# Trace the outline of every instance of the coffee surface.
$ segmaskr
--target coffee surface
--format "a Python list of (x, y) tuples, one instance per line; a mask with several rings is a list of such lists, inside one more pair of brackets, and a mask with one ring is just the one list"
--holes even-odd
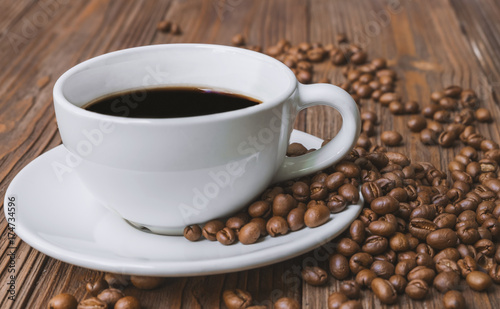
[(261, 103), (260, 101), (249, 97), (237, 94), (218, 91), (210, 89), (191, 87), (166, 87), (160, 88), (134, 90), (113, 94), (98, 99), (83, 106), (84, 109), (106, 115), (117, 116), (132, 118), (174, 118), (198, 116), (220, 113), (237, 110), (256, 105)]

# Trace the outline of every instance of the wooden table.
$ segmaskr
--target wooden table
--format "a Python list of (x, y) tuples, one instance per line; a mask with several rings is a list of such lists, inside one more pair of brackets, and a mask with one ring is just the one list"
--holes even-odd
[[(3, 193), (15, 175), (27, 164), (38, 156), (61, 143), (52, 106), (52, 87), (58, 76), (77, 63), (107, 52), (135, 46), (176, 42), (198, 42), (228, 44), (235, 33), (243, 33), (249, 44), (268, 46), (285, 37), (295, 44), (303, 41), (333, 43), (336, 34), (343, 33), (367, 49), (371, 58), (386, 57), (401, 77), (397, 87), (404, 97), (426, 104), (432, 91), (454, 83), (475, 89), (483, 100), (482, 105), (490, 108), (496, 120), (500, 119), (500, 110), (497, 105), (500, 82), (500, 22), (500, 4), (494, 0), (425, 1), (395, 0), (390, 1), (264, 0), (228, 0), (116, 1), (21, 0), (0, 2), (0, 167), (0, 188)], [(221, 295), (223, 290), (235, 287), (248, 290), (259, 303), (268, 304), (282, 296), (292, 297), (300, 301), (304, 308), (324, 308), (329, 293), (338, 290), (339, 282), (331, 278), (327, 287), (313, 287), (299, 281), (295, 270), (314, 260), (325, 267), (325, 261), (311, 253), (288, 261), (257, 269), (221, 275), (170, 279), (163, 288), (152, 291), (140, 291), (131, 287), (124, 292), (139, 297), (145, 308), (216, 308), (223, 305)], [(37, 251), (17, 238), (16, 283), (17, 300), (13, 302), (7, 299), (7, 239), (6, 220), (2, 214), (0, 221), (2, 234), (0, 245), (0, 308), (44, 308), (51, 297), (61, 292), (74, 293), (78, 299), (86, 298), (85, 283), (101, 277), (103, 273), (60, 262)], [(388, 111), (373, 103), (366, 103), (362, 106), (375, 109), (384, 120), (378, 130), (395, 129), (404, 133), (404, 145), (396, 148), (410, 155), (412, 159), (429, 161), (444, 169), (459, 148), (427, 148), (417, 141), (418, 136), (409, 132), (405, 124), (406, 116), (393, 117)], [(296, 123), (296, 128), (323, 138), (333, 137), (339, 126), (338, 115), (329, 108), (315, 107), (301, 113)], [(500, 288), (496, 286), (486, 293), (473, 293), (467, 288), (464, 292), (468, 306), (476, 308), (500, 308)], [(406, 296), (400, 297), (400, 306), (405, 308), (426, 306), (430, 308), (442, 308), (441, 295), (435, 291), (423, 302), (410, 301)], [(336, 84), (343, 80), (340, 70), (328, 63), (317, 66), (315, 80), (328, 76)], [(181, 24), (183, 35), (176, 36), (156, 31), (156, 23), (164, 18)], [(487, 137), (500, 142), (500, 131), (496, 125), (479, 125), (480, 130)], [(379, 307), (380, 303), (367, 291), (363, 291), (363, 308)], [(51, 79), (45, 87), (37, 87), (37, 81), (48, 75)]]

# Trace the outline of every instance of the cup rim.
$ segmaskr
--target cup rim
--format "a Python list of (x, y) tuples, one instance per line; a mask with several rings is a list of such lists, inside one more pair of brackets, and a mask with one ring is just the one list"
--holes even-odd
[[(103, 121), (109, 122), (133, 124), (150, 124), (154, 125), (167, 124), (183, 124), (202, 123), (233, 119), (240, 117), (249, 115), (272, 109), (292, 95), (297, 87), (298, 82), (293, 72), (283, 63), (265, 54), (258, 52), (236, 47), (216, 44), (186, 43), (173, 43), (169, 44), (160, 44), (143, 46), (124, 49), (103, 54), (84, 61), (70, 68), (58, 78), (54, 86), (53, 92), (54, 104), (71, 112), (81, 116), (88, 117)], [(220, 113), (206, 115), (174, 118), (132, 118), (117, 116), (106, 115), (86, 110), (71, 103), (63, 94), (63, 88), (66, 80), (75, 74), (93, 66), (99, 61), (129, 53), (139, 53), (144, 50), (165, 49), (172, 49), (174, 48), (198, 48), (224, 50), (235, 53), (256, 58), (274, 65), (286, 75), (290, 79), (290, 83), (286, 90), (264, 104), (260, 104), (237, 110)]]

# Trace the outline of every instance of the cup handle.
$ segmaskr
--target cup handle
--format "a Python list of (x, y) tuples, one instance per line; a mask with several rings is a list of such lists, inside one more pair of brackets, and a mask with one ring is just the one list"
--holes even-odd
[(320, 84), (306, 85), (298, 83), (298, 93), (297, 112), (308, 107), (316, 105), (325, 105), (333, 107), (341, 114), (342, 120), (342, 126), (336, 137), (320, 149), (311, 153), (296, 157), (286, 157), (282, 165), (273, 179), (273, 183), (279, 182), (304, 176), (326, 168), (343, 158), (354, 146), (360, 134), (360, 120), (358, 107), (350, 95), (342, 89), (336, 86), (328, 84)]

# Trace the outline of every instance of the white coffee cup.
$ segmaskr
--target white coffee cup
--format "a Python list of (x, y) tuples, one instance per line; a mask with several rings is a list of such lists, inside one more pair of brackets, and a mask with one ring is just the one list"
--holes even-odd
[[(104, 205), (135, 225), (147, 228), (155, 233), (179, 235), (185, 226), (227, 216), (241, 209), (272, 183), (303, 176), (332, 165), (349, 152), (355, 144), (360, 130), (359, 112), (355, 103), (348, 93), (335, 86), (327, 84), (304, 85), (299, 83), (290, 69), (280, 62), (263, 54), (239, 48), (215, 45), (195, 44), (168, 44), (133, 48), (105, 54), (76, 65), (61, 76), (54, 86), (54, 102), (58, 125), (64, 146), (68, 149), (74, 163), (74, 169), (88, 190)], [(198, 86), (246, 95), (264, 102), (255, 106), (223, 113), (193, 117), (156, 119), (138, 119), (105, 115), (85, 110), (80, 107), (102, 96), (127, 90), (136, 89), (129, 102), (121, 106), (124, 112), (144, 100), (144, 88), (153, 88), (163, 86)], [(320, 150), (298, 157), (285, 157), (294, 121), (298, 112), (305, 108), (319, 104), (331, 106), (339, 111), (343, 120), (342, 126), (336, 137)]]

